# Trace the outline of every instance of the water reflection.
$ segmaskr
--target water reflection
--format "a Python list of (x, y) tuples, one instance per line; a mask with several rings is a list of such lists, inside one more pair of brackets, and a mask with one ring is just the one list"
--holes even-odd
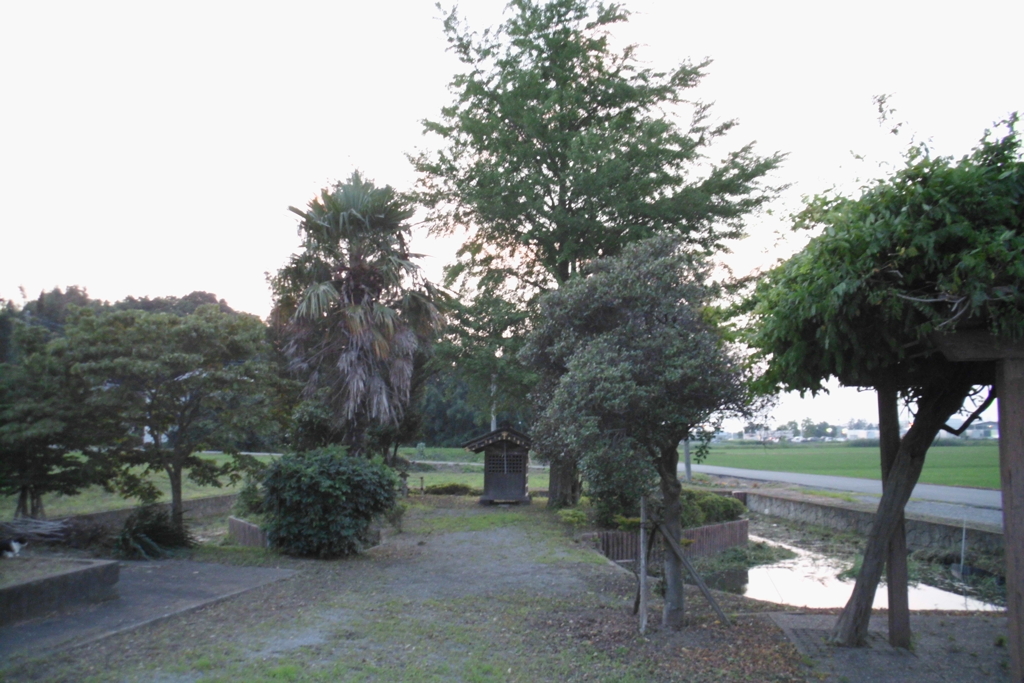
[[(797, 554), (795, 558), (746, 570), (729, 571), (703, 577), (710, 587), (769, 602), (812, 608), (843, 607), (851, 596), (854, 580), (842, 580), (836, 577), (847, 567), (842, 562), (795, 547), (751, 536), (750, 540), (785, 547)], [(909, 587), (908, 594), (910, 610), (943, 610), (1002, 611), (1002, 607), (986, 603), (966, 595), (961, 595), (922, 584)], [(884, 608), (888, 605), (886, 588), (881, 584), (875, 595), (874, 608)]]

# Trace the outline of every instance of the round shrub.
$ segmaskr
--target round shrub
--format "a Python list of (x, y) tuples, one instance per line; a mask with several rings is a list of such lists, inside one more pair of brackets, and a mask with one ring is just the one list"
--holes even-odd
[(738, 520), (746, 510), (745, 506), (733, 496), (710, 493), (706, 493), (699, 503), (704, 513), (705, 519), (704, 524), (712, 524)]
[(264, 527), (271, 545), (290, 555), (330, 558), (357, 553), (367, 545), (370, 525), (375, 517), (392, 509), (396, 503), (398, 478), (393, 471), (381, 462), (346, 456), (341, 448), (325, 448), (282, 456), (269, 467), (264, 482)]

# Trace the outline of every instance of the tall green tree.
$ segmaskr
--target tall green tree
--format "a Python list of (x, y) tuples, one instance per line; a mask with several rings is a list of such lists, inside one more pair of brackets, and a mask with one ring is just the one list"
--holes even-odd
[(93, 483), (110, 486), (118, 470), (104, 447), (117, 426), (108, 415), (90, 403), (91, 386), (74, 369), (66, 340), (51, 334), (43, 327), (18, 321), (12, 327), (12, 362), (0, 363), (0, 495), (18, 495), (15, 516), (45, 517), (44, 495), (56, 493), (72, 496)]
[[(425, 121), (425, 130), (442, 141), (440, 152), (417, 155), (412, 162), (421, 175), (416, 197), (429, 208), (428, 220), (434, 233), (449, 234), (468, 227), (468, 236), (448, 277), (470, 283), (480, 302), (501, 300), (533, 317), (536, 313), (535, 296), (568, 283), (591, 260), (620, 253), (627, 244), (661, 233), (673, 233), (693, 252), (710, 253), (742, 234), (745, 218), (773, 195), (764, 178), (780, 163), (781, 156), (759, 157), (750, 144), (728, 154), (719, 163), (707, 158), (713, 144), (736, 126), (735, 121), (712, 124), (708, 106), (689, 99), (710, 62), (686, 63), (664, 73), (641, 65), (635, 45), (613, 50), (611, 31), (629, 17), (623, 6), (586, 0), (511, 0), (509, 19), (495, 30), (474, 34), (452, 10), (443, 24), (451, 49), (466, 67), (449, 85), (455, 99), (435, 121)], [(575, 465), (546, 453), (552, 463), (551, 506), (575, 503)], [(496, 346), (512, 346), (508, 337), (494, 336), (481, 350), (493, 358)], [(681, 125), (677, 113), (685, 108), (690, 114), (689, 124)], [(475, 378), (476, 385), (488, 385), (490, 375)], [(487, 358), (475, 364), (484, 369)]]
[(410, 231), (408, 221), (414, 213), (407, 201), (390, 186), (378, 188), (355, 172), (348, 181), (326, 188), (303, 209), (290, 209), (300, 217), (299, 231), (303, 247), (271, 280), (275, 301), (275, 318), (280, 322), (290, 368), (305, 382), (306, 397), (323, 395), (336, 430), (353, 455), (366, 453), (368, 432), (373, 428), (395, 428), (400, 427), (416, 383), (417, 353), (425, 353), (441, 327), (445, 295), (424, 278), (408, 246)]
[[(680, 539), (679, 442), (716, 428), (716, 422), (726, 414), (745, 414), (748, 393), (740, 365), (705, 314), (716, 293), (708, 280), (708, 269), (700, 260), (684, 253), (679, 240), (660, 236), (628, 247), (619, 255), (590, 263), (589, 273), (542, 297), (540, 322), (523, 351), (524, 359), (541, 374), (542, 409), (534, 432), (534, 444), (582, 463), (593, 488), (637, 501), (656, 485), (662, 493), (664, 528), (668, 534)], [(665, 625), (679, 626), (683, 617), (682, 564), (673, 554), (665, 553)]]
[[(936, 343), (936, 334), (982, 328), (995, 336), (1018, 339), (1024, 336), (1024, 230), (1024, 172), (1015, 116), (1004, 122), (1009, 131), (1000, 138), (987, 133), (973, 152), (960, 159), (932, 157), (924, 146), (911, 147), (902, 170), (867, 187), (859, 197), (823, 196), (812, 198), (797, 219), (797, 227), (823, 230), (800, 253), (767, 274), (756, 288), (749, 342), (767, 369), (762, 379), (764, 391), (793, 390), (816, 393), (829, 376), (847, 386), (876, 387), (879, 397), (883, 492), (855, 588), (832, 637), (843, 645), (863, 644), (874, 594), (884, 566), (889, 563), (891, 612), (905, 613), (906, 557), (902, 514), (934, 438), (979, 386), (995, 381), (992, 363), (947, 363)], [(915, 406), (913, 425), (901, 439), (898, 429), (898, 397)], [(909, 619), (898, 627), (902, 644), (909, 644)], [(893, 585), (903, 585), (902, 595), (893, 600)]]
[[(170, 480), (172, 523), (183, 527), (182, 483), (184, 476), (201, 485), (222, 485), (224, 478), (235, 482), (255, 461), (239, 453), (238, 441), (262, 423), (273, 409), (272, 398), (276, 375), (270, 364), (265, 325), (256, 316), (222, 313), (217, 305), (208, 305), (187, 316), (129, 310), (98, 314), (82, 310), (65, 326), (74, 372), (89, 381), (92, 387), (89, 402), (96, 410), (115, 416), (122, 429), (105, 447), (125, 465), (141, 467), (144, 473), (165, 472)], [(233, 459), (221, 463), (199, 456), (199, 451), (213, 446), (232, 454)]]

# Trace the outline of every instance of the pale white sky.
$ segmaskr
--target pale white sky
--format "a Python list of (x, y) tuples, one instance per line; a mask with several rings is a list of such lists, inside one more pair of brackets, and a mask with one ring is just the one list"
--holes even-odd
[[(0, 2), (0, 297), (20, 300), (19, 285), (32, 297), (55, 286), (83, 285), (96, 297), (182, 295), (196, 289), (214, 292), (236, 308), (266, 316), (270, 303), (263, 273), (278, 269), (298, 243), (288, 205), (303, 205), (319, 188), (358, 169), (377, 182), (408, 190), (416, 179), (404, 155), (429, 144), (419, 125), (451, 100), (445, 88), (458, 64), (447, 48), (433, 0), (332, 1), (279, 3), (221, 2)], [(714, 116), (740, 119), (729, 144), (757, 140), (760, 151), (790, 153), (778, 180), (793, 185), (771, 216), (753, 220), (750, 240), (736, 246), (732, 263), (739, 271), (768, 264), (801, 245), (774, 239), (782, 218), (799, 205), (799, 196), (878, 175), (877, 162), (893, 161), (906, 142), (884, 135), (876, 123), (872, 95), (889, 93), (909, 131), (941, 153), (961, 155), (979, 138), (984, 128), (1024, 105), (1018, 46), (1024, 11), (1020, 0), (993, 0), (970, 3), (900, 2), (678, 2), (635, 0), (625, 3), (635, 14), (616, 38), (644, 45), (640, 56), (656, 67), (708, 56), (715, 60), (696, 97), (715, 102)], [(771, 420), (811, 418), (839, 422), (874, 415), (874, 396), (843, 391), (841, 400), (784, 401)], [(500, 22), (502, 0), (470, 0), (459, 4), (474, 27)], [(438, 273), (449, 257), (451, 245), (418, 239), (428, 272)], [(854, 162), (850, 151), (868, 155), (872, 162)]]

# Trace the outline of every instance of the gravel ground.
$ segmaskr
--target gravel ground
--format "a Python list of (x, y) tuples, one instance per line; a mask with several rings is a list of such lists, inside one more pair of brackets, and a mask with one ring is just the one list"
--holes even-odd
[[(471, 499), (427, 497), (415, 500), (402, 533), (387, 537), (384, 544), (360, 557), (330, 562), (285, 558), (263, 551), (232, 548), (206, 548), (195, 555), (195, 560), (299, 569), (298, 575), (196, 611), (80, 648), (41, 658), (17, 657), (0, 665), (0, 679), (14, 681), (157, 681), (163, 683), (230, 681), (804, 681), (808, 672), (798, 653), (765, 613), (778, 607), (723, 594), (720, 602), (738, 623), (730, 627), (718, 623), (698, 592), (688, 593), (688, 626), (680, 631), (653, 629), (640, 638), (631, 611), (635, 582), (632, 576), (572, 539), (569, 531), (538, 505), (516, 508), (480, 507)], [(649, 622), (657, 625), (659, 605), (653, 601)]]
[[(829, 681), (851, 683), (892, 681), (1005, 680), (1005, 648), (997, 644), (1006, 622), (990, 616), (926, 615), (914, 624), (922, 646), (916, 654), (890, 652), (876, 628), (872, 648), (844, 651), (824, 645), (819, 637), (835, 620), (835, 610), (784, 614), (779, 606), (722, 593), (716, 595), (734, 624), (721, 625), (696, 589), (687, 588), (687, 625), (681, 631), (658, 629), (660, 603), (652, 599), (648, 635), (640, 637), (632, 610), (635, 578), (574, 539), (570, 531), (539, 505), (506, 508), (478, 506), (473, 498), (413, 497), (403, 533), (386, 535), (384, 543), (362, 556), (338, 561), (301, 560), (252, 549), (208, 545), (194, 554), (196, 561), (297, 569), (295, 576), (210, 606), (79, 648), (44, 657), (18, 656), (0, 664), (0, 681), (149, 681), (175, 683), (202, 681), (566, 681), (754, 681)], [(833, 554), (856, 552), (847, 538), (816, 539), (813, 533), (758, 518), (751, 532)]]

